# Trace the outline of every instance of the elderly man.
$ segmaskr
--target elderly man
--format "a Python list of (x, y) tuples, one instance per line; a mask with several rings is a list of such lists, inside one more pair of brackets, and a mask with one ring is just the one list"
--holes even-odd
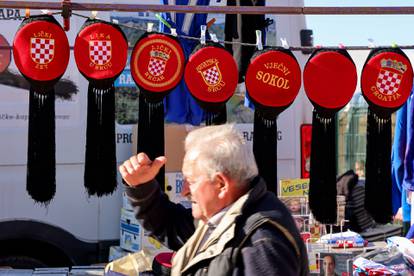
[(154, 179), (159, 170), (166, 162), (166, 157), (159, 157), (151, 161), (145, 153), (140, 153), (126, 161), (119, 168), (121, 174), (128, 185), (127, 194), (138, 218), (143, 226), (155, 237), (173, 250), (178, 250), (173, 259), (171, 275), (279, 275), (283, 276), (308, 274), (308, 264), (306, 251), (292, 217), (287, 209), (274, 194), (266, 190), (266, 184), (258, 175), (258, 169), (252, 152), (233, 125), (220, 125), (201, 128), (190, 132), (185, 141), (185, 155), (182, 168), (185, 181), (183, 194), (192, 201), (192, 210), (170, 202)]

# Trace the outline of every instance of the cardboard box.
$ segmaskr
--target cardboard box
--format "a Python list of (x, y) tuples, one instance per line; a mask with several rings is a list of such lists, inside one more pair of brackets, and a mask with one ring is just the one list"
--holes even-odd
[[(166, 172), (176, 172), (181, 171), (182, 167), (182, 163), (184, 156), (184, 142), (187, 135), (190, 131), (201, 126), (194, 126), (190, 124), (178, 124), (170, 123), (164, 125), (165, 156), (168, 158), (165, 169)], [(236, 124), (236, 128), (238, 129), (245, 140), (248, 147), (252, 147), (253, 128), (253, 124)], [(138, 127), (134, 125), (132, 133), (132, 152), (136, 155), (137, 147), (137, 139)]]
[(144, 230), (143, 231), (141, 248), (146, 250), (148, 252), (152, 259), (158, 254), (164, 252), (169, 252), (173, 251), (166, 247), (157, 240), (150, 236), (148, 232)]
[(92, 264), (94, 265), (86, 266), (72, 266), (68, 275), (73, 276), (82, 276), (91, 275), (100, 276), (104, 276), (105, 271), (104, 273), (105, 264)]
[(129, 202), (128, 197), (127, 199), (126, 193), (127, 192), (123, 191), (122, 196), (122, 208), (128, 210), (132, 211), (133, 209)]
[(168, 159), (166, 165), (166, 172), (177, 172), (181, 171), (182, 167), (182, 163), (184, 156), (184, 142), (188, 132), (196, 127), (189, 125), (167, 124), (165, 127), (165, 154)]
[(129, 254), (130, 252), (123, 249), (119, 246), (110, 246), (109, 253), (108, 262), (110, 262), (123, 257)]
[(184, 181), (183, 176), (181, 172), (173, 172), (169, 173), (166, 173), (166, 193), (172, 202), (181, 204), (185, 207), (187, 208), (191, 208), (191, 202), (185, 197), (181, 195), (182, 189), (183, 189)]
[(120, 230), (120, 247), (125, 250), (135, 252), (141, 249), (142, 229), (137, 220), (135, 219), (134, 214), (131, 210), (127, 210), (123, 208), (121, 209)]
[[(181, 171), (182, 167), (182, 162), (184, 155), (184, 141), (189, 131), (195, 127), (191, 125), (187, 124), (180, 125), (178, 124), (165, 124), (164, 131), (165, 150), (165, 154), (168, 159), (165, 168), (166, 172), (172, 172)], [(135, 154), (137, 150), (137, 126), (133, 127), (132, 144), (132, 152)]]

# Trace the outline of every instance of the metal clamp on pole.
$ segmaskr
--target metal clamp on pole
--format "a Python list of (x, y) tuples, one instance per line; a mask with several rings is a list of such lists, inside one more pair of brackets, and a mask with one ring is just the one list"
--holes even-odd
[(72, 14), (71, 0), (62, 0), (62, 12), (61, 14), (63, 18), (63, 27), (65, 31), (69, 31), (70, 29), (70, 17)]

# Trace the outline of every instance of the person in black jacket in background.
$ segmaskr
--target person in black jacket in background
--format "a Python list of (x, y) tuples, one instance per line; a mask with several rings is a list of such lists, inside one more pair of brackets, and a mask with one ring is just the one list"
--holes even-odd
[(185, 155), (183, 163), (184, 186), (183, 193), (192, 203), (192, 209), (186, 209), (181, 205), (172, 203), (162, 191), (154, 178), (166, 161), (164, 155), (151, 161), (145, 153), (140, 153), (125, 161), (119, 168), (121, 175), (128, 185), (126, 192), (137, 218), (145, 229), (150, 231), (151, 235), (173, 250), (178, 250), (173, 259), (171, 275), (279, 275), (283, 276), (296, 275), (308, 275), (308, 263), (306, 249), (291, 215), (283, 203), (273, 193), (266, 191), (266, 185), (258, 174), (257, 166), (251, 148), (245, 145), (245, 141), (233, 125), (226, 125), (203, 127), (190, 132), (185, 141)]

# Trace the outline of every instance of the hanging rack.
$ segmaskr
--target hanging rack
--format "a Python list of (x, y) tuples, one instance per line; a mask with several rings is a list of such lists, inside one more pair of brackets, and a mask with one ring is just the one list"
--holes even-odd
[[(129, 4), (116, 4), (94, 3), (83, 3), (71, 2), (71, 9), (75, 11), (88, 11), (92, 10), (103, 11), (143, 12), (169, 12), (192, 13), (213, 13), (236, 14), (282, 14), (323, 15), (344, 15), (357, 14), (361, 15), (378, 14), (388, 15), (393, 14), (414, 14), (414, 6), (384, 7), (297, 7), (275, 6), (197, 6), (175, 5)], [(23, 8), (37, 9), (62, 10), (62, 2), (50, 3), (30, 1), (0, 1), (0, 8)]]
[[(288, 7), (266, 6), (196, 6), (174, 5), (156, 5), (148, 4), (144, 5), (140, 4), (121, 4), (89, 3), (78, 3), (68, 0), (64, 0), (60, 3), (41, 2), (31, 1), (0, 1), (0, 8), (15, 8), (41, 10), (45, 9), (50, 10), (66, 10), (67, 14), (80, 17), (88, 18), (87, 16), (73, 12), (74, 10), (83, 11), (109, 11), (132, 12), (165, 12), (200, 13), (255, 14), (285, 14), (330, 15), (347, 15), (352, 14), (359, 15), (380, 14), (384, 15), (395, 14), (414, 14), (414, 6), (400, 7)], [(368, 50), (373, 47), (367, 46), (357, 46), (335, 47), (328, 46), (332, 49), (341, 48), (348, 50)], [(306, 50), (311, 51), (319, 47), (289, 46), (290, 51), (301, 51)], [(237, 44), (247, 46), (256, 47), (257, 45), (253, 43), (249, 43), (226, 41), (219, 40), (218, 42), (224, 44)], [(399, 45), (399, 49), (414, 49), (414, 45)], [(181, 38), (193, 40), (201, 40), (199, 38), (183, 35), (179, 35)], [(127, 25), (117, 24), (124, 27), (140, 30), (141, 29)], [(12, 46), (0, 46), (0, 49), (12, 49)], [(63, 14), (60, 12), (55, 12), (51, 14)], [(378, 45), (377, 47), (390, 47)], [(24, 17), (16, 18), (14, 19), (23, 19)]]

